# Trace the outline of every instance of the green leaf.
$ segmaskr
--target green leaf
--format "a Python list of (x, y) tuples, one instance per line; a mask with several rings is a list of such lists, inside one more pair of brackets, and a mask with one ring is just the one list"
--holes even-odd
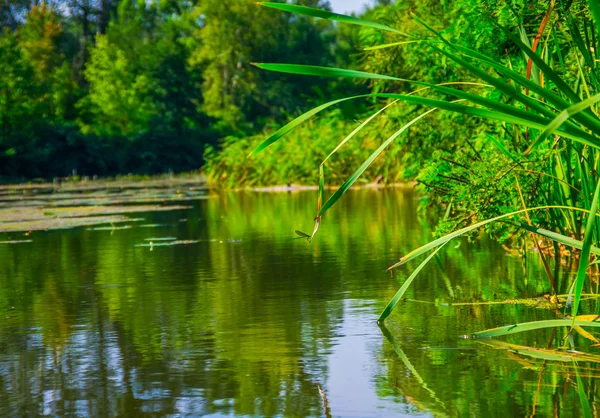
[(586, 210), (574, 207), (566, 206), (557, 206), (550, 205), (546, 206), (543, 206), (524, 209), (501, 215), (477, 223), (453, 232), (428, 243), (412, 251), (401, 258), (399, 262), (390, 267), (388, 271), (402, 265), (411, 260), (455, 238), (493, 222), (523, 213), (531, 211), (550, 209), (563, 209), (587, 212)]
[(600, 322), (592, 321), (573, 320), (573, 324), (571, 321), (564, 319), (559, 319), (557, 320), (547, 320), (530, 322), (505, 326), (482, 331), (472, 334), (473, 338), (490, 338), (513, 334), (534, 330), (576, 325), (584, 327), (600, 327)]
[(501, 349), (534, 358), (550, 361), (570, 362), (583, 361), (596, 363), (600, 363), (600, 356), (592, 354), (571, 351), (557, 350), (524, 346), (510, 343), (499, 340), (484, 340), (476, 342), (485, 345), (490, 346), (497, 349)]
[[(387, 93), (373, 93), (338, 99), (321, 105), (303, 114), (286, 125), (273, 134), (260, 144), (251, 154), (255, 154), (263, 150), (302, 123), (323, 110), (329, 107), (344, 101), (370, 97), (379, 98), (395, 99), (451, 111), (468, 115), (476, 116), (508, 123), (539, 129), (544, 129), (550, 121), (543, 120), (544, 122), (534, 115), (528, 116), (527, 119), (502, 112), (483, 109), (471, 106), (467, 106), (441, 100), (430, 99), (416, 96)], [(557, 131), (563, 136), (596, 148), (600, 148), (600, 141), (595, 137), (584, 132), (576, 132), (564, 131), (561, 129)]]
[(599, 0), (588, 0), (588, 4), (590, 9), (592, 13), (593, 18), (596, 24), (597, 33), (600, 33), (600, 2), (597, 1)]
[(385, 320), (391, 313), (408, 288), (412, 283), (416, 277), (425, 266), (437, 253), (444, 245), (444, 243), (437, 248), (421, 263), (419, 265), (408, 278), (403, 284), (394, 296), (389, 302), (380, 315), (378, 319), (378, 323), (383, 323)]
[(331, 12), (330, 11), (303, 6), (283, 3), (267, 2), (259, 2), (260, 5), (293, 13), (313, 17), (345, 23), (369, 27), (380, 30), (392, 32), (406, 36), (408, 35), (398, 30), (382, 24), (354, 17)]
[(357, 78), (378, 79), (398, 81), (410, 81), (407, 80), (391, 76), (377, 74), (361, 71), (337, 68), (307, 65), (270, 63), (251, 63), (259, 68), (272, 71), (291, 74), (324, 77), (342, 77)]
[(600, 194), (600, 180), (598, 180), (589, 215), (585, 231), (579, 262), (575, 285), (574, 300), (572, 311), (573, 323), (575, 323), (575, 318), (578, 312), (583, 287), (589, 262), (589, 259), (596, 220), (596, 215), (598, 211), (598, 202)]
[(339, 200), (342, 196), (356, 181), (370, 165), (381, 153), (393, 141), (415, 123), (436, 109), (430, 109), (409, 122), (391, 136), (376, 150), (364, 161), (361, 165), (334, 193), (323, 206), (318, 213), (318, 216), (322, 216), (329, 208)]
[(593, 96), (567, 108), (560, 112), (558, 116), (550, 123), (542, 133), (527, 150), (526, 154), (536, 147), (553, 133), (564, 123), (571, 117), (579, 113), (600, 101), (600, 94)]
[[(562, 244), (567, 246), (581, 250), (583, 246), (583, 242), (570, 237), (565, 236), (561, 234), (551, 231), (533, 226), (517, 222), (509, 222), (521, 228), (545, 237)], [(600, 248), (594, 246), (590, 246), (590, 251), (596, 255), (600, 255)]]

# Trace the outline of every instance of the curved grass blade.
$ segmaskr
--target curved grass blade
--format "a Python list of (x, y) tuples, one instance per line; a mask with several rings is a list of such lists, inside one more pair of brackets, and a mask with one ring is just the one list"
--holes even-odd
[(530, 322), (500, 327), (477, 332), (472, 334), (472, 338), (490, 338), (497, 337), (535, 330), (575, 325), (585, 327), (596, 327), (600, 328), (600, 322), (592, 321), (588, 321), (574, 320), (573, 323), (569, 320), (565, 319), (558, 319), (556, 320), (547, 320)]
[(408, 35), (396, 29), (379, 23), (358, 18), (351, 16), (344, 15), (320, 9), (312, 8), (304, 6), (283, 3), (267, 2), (259, 2), (256, 4), (297, 14), (345, 23), (369, 27), (385, 31), (392, 32), (403, 35), (408, 36)]
[(355, 70), (339, 68), (296, 64), (274, 63), (252, 63), (252, 65), (265, 70), (290, 74), (311, 76), (326, 77), (343, 77), (358, 78), (377, 79), (397, 81), (411, 81), (395, 77)]
[[(545, 119), (541, 120), (537, 117), (528, 116), (527, 119), (497, 111), (493, 111), (470, 106), (461, 105), (457, 103), (415, 96), (390, 93), (369, 93), (371, 94), (358, 95), (335, 100), (324, 104), (312, 109), (298, 117), (277, 131), (260, 144), (252, 151), (250, 155), (260, 152), (308, 119), (329, 107), (342, 102), (362, 98), (375, 98), (394, 99), (455, 112), (467, 115), (475, 116), (528, 127), (543, 130), (550, 121)], [(582, 131), (573, 132), (565, 131), (561, 128), (556, 132), (562, 136), (596, 148), (600, 148), (600, 140), (593, 136)]]
[(348, 135), (336, 146), (334, 150), (330, 152), (326, 158), (322, 161), (321, 165), (328, 161), (330, 157), (334, 154), (361, 130), (376, 117), (388, 108), (399, 101), (395, 100), (382, 108), (376, 112), (368, 118), (363, 122)]
[[(253, 63), (253, 65), (266, 70), (299, 75), (326, 77), (343, 77), (402, 81), (434, 89), (498, 111), (505, 115), (535, 124), (543, 129), (551, 120), (512, 106), (458, 89), (446, 87), (442, 84), (438, 85), (384, 75), (360, 71), (329, 67), (306, 65), (269, 63)], [(529, 107), (538, 109), (539, 112), (549, 118), (554, 118), (555, 114), (538, 101), (525, 96), (511, 87), (506, 85), (503, 80), (493, 77), (460, 59), (436, 47), (431, 47), (450, 57), (495, 87)], [(571, 123), (565, 128), (570, 134), (588, 138), (592, 141), (596, 141), (596, 147), (600, 144), (596, 138), (581, 130)]]
[(586, 226), (577, 274), (574, 296), (574, 301), (572, 311), (573, 321), (573, 325), (575, 325), (576, 317), (577, 315), (582, 292), (588, 266), (594, 232), (594, 228), (596, 223), (596, 215), (598, 211), (598, 202), (600, 194), (600, 180), (598, 180)]
[(534, 142), (525, 152), (526, 155), (534, 149), (554, 132), (571, 117), (581, 112), (599, 102), (600, 102), (600, 94), (598, 94), (582, 101), (561, 111), (558, 116), (554, 119), (552, 121)]
[[(555, 232), (529, 225), (518, 222), (509, 222), (521, 228), (534, 233), (540, 235), (567, 246), (581, 250), (583, 246), (583, 242), (575, 239)], [(596, 255), (600, 255), (600, 248), (594, 246), (590, 246), (590, 251)]]
[(315, 227), (312, 234), (309, 238), (309, 242), (311, 242), (319, 228), (321, 218), (319, 214), (325, 200), (325, 188), (324, 165), (333, 154), (334, 154), (344, 145), (377, 116), (389, 107), (398, 102), (397, 101), (393, 101), (376, 112), (364, 121), (340, 142), (321, 163), (319, 167), (318, 199), (317, 210), (317, 215), (315, 218)]
[[(539, 85), (515, 71), (507, 67), (487, 56), (462, 46), (456, 45), (454, 46), (463, 54), (471, 58), (476, 59), (479, 63), (483, 62), (491, 67), (501, 74), (509, 78), (523, 87), (538, 95), (561, 110), (568, 107), (572, 104), (553, 92)], [(600, 122), (594, 115), (589, 112), (585, 112), (574, 115), (574, 119), (595, 132), (600, 132)]]
[(444, 245), (446, 243), (442, 244), (433, 251), (431, 253), (413, 272), (407, 279), (400, 288), (384, 309), (380, 315), (378, 319), (378, 323), (383, 323), (393, 310), (408, 288), (416, 277), (425, 266), (438, 252)]
[(348, 190), (372, 163), (383, 151), (393, 141), (415, 123), (435, 110), (437, 110), (434, 108), (423, 113), (406, 124), (391, 136), (363, 162), (359, 168), (343, 183), (325, 203), (318, 213), (319, 218), (321, 216), (342, 197), (344, 193)]
[(530, 211), (550, 209), (564, 209), (584, 212), (588, 212), (587, 210), (569, 206), (548, 205), (523, 209), (494, 217), (477, 223), (453, 232), (428, 243), (410, 252), (401, 258), (400, 258), (399, 262), (387, 269), (390, 270), (400, 266), (432, 249), (437, 247), (455, 238), (493, 222)]
[(278, 130), (261, 143), (252, 151), (250, 155), (255, 154), (263, 150), (301, 124), (323, 110), (341, 102), (364, 97), (366, 95), (361, 95), (357, 96), (353, 96), (335, 100), (326, 103), (318, 106), (304, 113), (287, 124)]
[(594, 20), (596, 24), (597, 30), (600, 34), (600, 3), (596, 0), (588, 0), (588, 4)]
[(368, 51), (383, 49), (393, 47), (409, 44), (430, 42), (432, 41), (426, 40), (410, 40), (408, 41), (404, 41), (389, 43), (385, 44), (375, 45), (368, 47), (363, 48), (363, 50)]

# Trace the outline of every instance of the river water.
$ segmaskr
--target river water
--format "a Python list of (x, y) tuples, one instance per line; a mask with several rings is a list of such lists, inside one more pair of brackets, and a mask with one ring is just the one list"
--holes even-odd
[[(343, 417), (448, 416), (452, 417), (577, 416), (584, 414), (578, 393), (577, 374), (595, 414), (598, 370), (595, 361), (577, 363), (545, 360), (463, 336), (492, 327), (542, 319), (555, 319), (558, 314), (541, 303), (549, 285), (535, 252), (523, 257), (512, 255), (490, 240), (459, 240), (448, 245), (439, 259), (424, 268), (382, 329), (375, 323), (380, 311), (419, 262), (401, 267), (392, 275), (384, 271), (403, 254), (431, 240), (431, 229), (418, 213), (418, 198), (411, 189), (359, 190), (349, 192), (326, 216), (314, 242), (295, 238), (294, 230), (312, 231), (316, 192), (280, 193), (222, 193), (208, 199), (189, 202), (193, 209), (139, 215), (154, 226), (112, 230), (87, 228), (32, 233), (32, 242), (0, 246), (0, 416), (213, 416), (336, 416)], [(565, 346), (565, 329), (519, 334), (501, 341), (542, 348)], [(449, 305), (458, 302), (503, 301), (539, 297), (539, 307), (519, 304), (476, 305)], [(557, 276), (563, 294), (573, 274), (568, 271)], [(163, 246), (170, 239), (197, 241), (181, 245)], [(578, 335), (575, 344), (588, 345)]]

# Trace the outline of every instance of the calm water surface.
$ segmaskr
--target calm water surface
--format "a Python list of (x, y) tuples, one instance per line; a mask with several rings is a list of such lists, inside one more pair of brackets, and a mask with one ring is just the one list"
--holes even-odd
[[(394, 276), (384, 272), (399, 256), (431, 239), (431, 230), (417, 215), (418, 199), (411, 190), (354, 190), (328, 214), (313, 244), (293, 237), (295, 228), (311, 232), (316, 192), (286, 194), (230, 193), (191, 203), (192, 210), (139, 215), (160, 226), (109, 231), (85, 229), (32, 233), (33, 243), (0, 246), (0, 416), (249, 416), (325, 416), (358, 417), (415, 416), (483, 417), (583, 415), (577, 391), (576, 370), (571, 363), (549, 362), (495, 348), (461, 336), (479, 330), (522, 321), (557, 318), (554, 311), (521, 305), (447, 306), (449, 302), (502, 300), (542, 296), (548, 285), (534, 252), (525, 258), (510, 256), (495, 243), (458, 241), (448, 246), (439, 262), (426, 267), (381, 330), (374, 320), (416, 264), (404, 265)], [(515, 336), (504, 341), (539, 347), (563, 345), (561, 329), (554, 335), (544, 331)], [(596, 363), (578, 363), (578, 370), (594, 412), (597, 408)], [(190, 245), (142, 247), (136, 245), (161, 237), (202, 241)], [(563, 293), (571, 273), (559, 275)], [(319, 387), (328, 401), (325, 410)]]

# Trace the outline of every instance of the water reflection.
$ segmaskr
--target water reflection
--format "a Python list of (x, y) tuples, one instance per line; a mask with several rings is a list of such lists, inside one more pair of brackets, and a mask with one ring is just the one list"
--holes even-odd
[[(362, 190), (353, 192), (328, 214), (314, 243), (294, 239), (294, 229), (311, 230), (315, 200), (314, 191), (294, 194), (231, 193), (196, 202), (193, 210), (145, 215), (147, 223), (161, 226), (110, 231), (82, 229), (31, 234), (32, 243), (0, 246), (0, 378), (0, 415), (119, 416), (233, 416), (322, 416), (324, 412), (320, 384), (333, 416), (390, 416), (422, 414), (441, 416), (553, 416), (556, 409), (568, 417), (582, 414), (574, 371), (547, 364), (458, 338), (465, 333), (518, 321), (555, 318), (553, 311), (515, 305), (447, 307), (450, 292), (460, 301), (514, 299), (542, 295), (548, 286), (534, 253), (525, 260), (509, 256), (500, 248), (486, 242), (449, 248), (440, 261), (444, 272), (434, 265), (428, 265), (405, 296), (410, 300), (399, 305), (382, 333), (375, 323), (378, 314), (414, 265), (392, 276), (383, 272), (397, 257), (430, 239), (430, 232), (417, 215), (417, 199), (411, 190), (394, 190)], [(167, 247), (134, 247), (151, 236), (201, 241), (195, 244)], [(594, 405), (596, 364), (581, 364), (580, 375)], [(520, 345), (546, 346), (550, 333), (541, 332), (515, 337)], [(570, 275), (561, 276), (563, 289)]]

